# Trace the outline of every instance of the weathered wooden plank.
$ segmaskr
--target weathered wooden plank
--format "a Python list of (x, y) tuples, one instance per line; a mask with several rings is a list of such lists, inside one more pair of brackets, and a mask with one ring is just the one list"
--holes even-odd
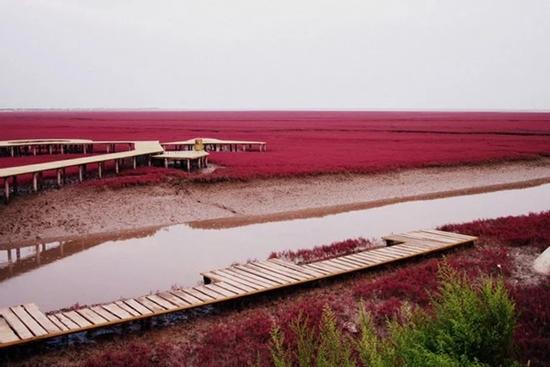
[(308, 279), (313, 279), (316, 277), (306, 272), (302, 268), (300, 272), (289, 267), (285, 267), (276, 263), (268, 261), (261, 262), (257, 262), (250, 265), (260, 268), (265, 269), (277, 274), (296, 281), (300, 281)]
[(70, 329), (66, 326), (53, 315), (49, 315), (47, 316), (50, 320), (50, 321), (54, 323), (60, 330), (64, 331), (68, 331)]
[(8, 308), (3, 308), (5, 309), (0, 309), (0, 314), (7, 322), (10, 326), (16, 333), (20, 339), (28, 339), (34, 336), (29, 328)]
[(75, 311), (87, 320), (94, 325), (101, 325), (107, 323), (108, 321), (92, 310), (88, 308), (82, 308)]
[(264, 286), (260, 286), (254, 283), (250, 282), (245, 279), (242, 279), (242, 277), (237, 277), (231, 274), (232, 273), (227, 273), (221, 270), (216, 270), (214, 274), (218, 274), (221, 279), (221, 280), (230, 282), (231, 281), (236, 282), (242, 284), (247, 287), (248, 287), (248, 289), (252, 288), (253, 291), (258, 290), (262, 290), (268, 287)]
[(355, 261), (364, 264), (362, 265), (368, 267), (370, 266), (375, 262), (366, 258), (361, 257), (360, 253), (356, 253), (358, 254), (354, 254), (345, 256), (345, 258), (353, 259)]
[(116, 305), (134, 317), (138, 317), (142, 315), (137, 311), (124, 302), (125, 301), (120, 300), (115, 302)]
[(327, 275), (335, 274), (343, 272), (342, 268), (337, 268), (328, 264), (326, 264), (322, 262), (314, 262), (316, 263), (311, 263), (303, 265), (304, 267), (328, 271)]
[(190, 306), (190, 303), (189, 303), (184, 300), (180, 298), (175, 296), (172, 294), (168, 292), (161, 292), (156, 295), (170, 302), (178, 307), (186, 307)]
[(220, 294), (226, 297), (234, 297), (238, 295), (240, 293), (236, 293), (232, 291), (230, 291), (222, 287), (221, 287), (215, 283), (211, 284), (206, 284), (202, 286), (204, 287)]
[[(384, 254), (398, 258), (404, 256), (410, 256), (416, 253), (417, 252), (411, 249), (407, 250), (403, 250), (403, 247), (396, 248), (392, 248), (396, 246), (391, 246), (391, 248), (389, 248), (378, 251), (378, 254)], [(402, 245), (396, 245), (399, 246), (404, 246)]]
[(80, 326), (74, 322), (70, 319), (65, 316), (60, 312), (53, 315), (54, 316), (67, 327), (71, 330), (75, 330), (80, 329)]
[(27, 327), (35, 336), (43, 336), (48, 334), (48, 332), (34, 320), (30, 314), (21, 306), (15, 306), (10, 308), (17, 316)]
[(254, 263), (250, 263), (245, 266), (247, 268), (252, 269), (260, 273), (270, 277), (277, 280), (277, 282), (284, 282), (281, 284), (287, 284), (311, 279), (304, 275), (300, 277), (293, 274), (283, 274), (279, 271), (269, 265), (262, 265)]
[(477, 237), (451, 232), (442, 231), (434, 229), (428, 229), (426, 230), (421, 230), (424, 232), (439, 234), (445, 236), (449, 236), (449, 237), (458, 239), (466, 241), (471, 241), (477, 239)]
[(173, 304), (170, 302), (154, 294), (152, 295), (147, 296), (148, 299), (158, 304), (164, 308), (170, 310), (176, 309), (177, 307), (177, 305)]
[(232, 285), (225, 282), (214, 282), (216, 283), (211, 283), (239, 295), (247, 294), (248, 292)]
[(255, 267), (250, 265), (238, 267), (238, 268), (243, 271), (273, 282), (279, 285), (284, 285), (295, 282), (295, 280), (277, 276), (277, 274), (270, 273), (269, 271), (264, 269)]
[(196, 291), (207, 295), (211, 297), (216, 300), (220, 300), (225, 298), (225, 296), (210, 289), (203, 286), (196, 286), (198, 287), (193, 287), (193, 290), (197, 290)]
[(49, 333), (54, 333), (62, 331), (46, 317), (46, 315), (39, 311), (38, 307), (35, 304), (31, 303), (23, 305), (23, 308), (37, 321), (39, 325)]
[(129, 306), (131, 307), (142, 315), (149, 315), (153, 313), (151, 310), (140, 304), (140, 303), (133, 299), (127, 299), (123, 301)]
[(364, 267), (364, 264), (353, 260), (354, 259), (345, 258), (341, 257), (343, 258), (336, 258), (330, 259), (331, 261), (342, 265), (345, 266), (350, 266), (354, 268), (355, 269)]
[(100, 306), (93, 306), (95, 307), (90, 307), (90, 309), (104, 318), (110, 322), (115, 322), (120, 320), (120, 318)]
[(296, 271), (296, 272), (305, 273), (312, 276), (313, 277), (317, 277), (322, 276), (327, 274), (324, 272), (318, 271), (311, 269), (304, 268), (303, 266), (295, 264), (291, 262), (279, 259), (274, 258), (267, 260), (267, 261), (281, 267), (290, 269)]
[(366, 251), (364, 252), (360, 252), (353, 255), (364, 260), (368, 262), (370, 266), (376, 265), (380, 263), (381, 260), (376, 258), (373, 258), (370, 253), (370, 251)]
[(142, 297), (136, 298), (136, 301), (145, 307), (149, 309), (154, 313), (166, 311), (167, 310), (163, 307), (162, 307), (156, 303), (151, 301), (150, 301), (147, 297), (143, 296)]
[(344, 271), (354, 270), (355, 266), (345, 264), (340, 264), (332, 260), (324, 260), (319, 263), (321, 263), (325, 265), (330, 265), (330, 266), (338, 268)]
[(70, 319), (71, 320), (79, 326), (79, 327), (84, 328), (92, 326), (92, 323), (91, 323), (75, 311), (71, 311), (67, 312), (63, 312), (63, 315)]
[(224, 269), (223, 272), (225, 273), (229, 273), (236, 277), (241, 278), (247, 281), (261, 286), (268, 287), (275, 287), (279, 285), (278, 283), (262, 278), (247, 272), (242, 271), (232, 267), (233, 268)]
[(128, 319), (132, 317), (132, 315), (123, 309), (118, 306), (114, 303), (109, 303), (111, 304), (106, 304), (102, 305), (103, 308), (115, 315), (119, 318), (122, 319)]
[(15, 342), (20, 340), (18, 336), (16, 334), (10, 327), (6, 320), (2, 317), (0, 317), (0, 344), (3, 343), (10, 343)]
[(215, 298), (198, 291), (192, 288), (187, 288), (189, 289), (182, 289), (181, 291), (185, 293), (187, 293), (194, 297), (199, 299), (204, 302), (211, 302), (215, 300)]
[(170, 293), (179, 298), (192, 305), (198, 305), (204, 303), (202, 300), (180, 290), (172, 290), (174, 291), (170, 291)]

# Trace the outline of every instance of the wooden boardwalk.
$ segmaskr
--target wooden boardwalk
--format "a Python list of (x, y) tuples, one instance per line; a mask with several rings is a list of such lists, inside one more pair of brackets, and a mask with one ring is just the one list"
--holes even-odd
[[(7, 203), (11, 195), (10, 180), (14, 193), (17, 191), (17, 177), (23, 175), (32, 174), (33, 182), (33, 191), (38, 191), (39, 183), (40, 178), (43, 172), (55, 170), (57, 174), (57, 183), (60, 187), (65, 180), (66, 174), (66, 169), (70, 167), (79, 167), (79, 181), (83, 181), (87, 165), (96, 164), (98, 171), (98, 176), (102, 178), (103, 166), (106, 161), (114, 161), (116, 174), (119, 172), (119, 162), (125, 159), (132, 159), (133, 168), (136, 168), (138, 157), (145, 157), (149, 158), (164, 151), (158, 141), (138, 141), (130, 143), (134, 146), (134, 150), (103, 154), (93, 156), (69, 159), (5, 168), (0, 168), (0, 178), (4, 178), (4, 198)], [(110, 142), (100, 142), (109, 146), (115, 144)]]
[(157, 316), (261, 293), (371, 268), (460, 246), (474, 243), (477, 237), (433, 230), (424, 230), (383, 237), (387, 241), (388, 246), (307, 264), (299, 265), (284, 260), (276, 259), (257, 261), (202, 273), (205, 284), (184, 289), (167, 291), (90, 307), (84, 307), (64, 312), (58, 311), (45, 314), (33, 303), (0, 309), (0, 348), (4, 348), (52, 338), (149, 318)]

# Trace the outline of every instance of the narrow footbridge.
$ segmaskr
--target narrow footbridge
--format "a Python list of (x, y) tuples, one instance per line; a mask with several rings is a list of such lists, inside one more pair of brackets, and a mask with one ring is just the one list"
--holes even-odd
[(113, 326), (180, 311), (223, 302), (315, 281), (340, 275), (378, 267), (385, 264), (395, 263), (411, 258), (442, 251), (455, 247), (473, 244), (477, 237), (434, 230), (421, 230), (383, 237), (387, 246), (311, 263), (299, 265), (285, 260), (275, 259), (257, 261), (202, 273), (205, 284), (184, 289), (166, 291), (89, 307), (83, 307), (68, 311), (41, 312), (38, 306), (32, 303), (0, 309), (0, 349), (37, 341)]

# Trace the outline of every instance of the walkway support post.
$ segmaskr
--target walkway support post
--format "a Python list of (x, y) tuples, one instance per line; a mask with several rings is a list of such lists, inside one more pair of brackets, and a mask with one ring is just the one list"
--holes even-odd
[(57, 187), (60, 188), (62, 187), (62, 171), (61, 169), (57, 169), (56, 171), (57, 177)]
[(82, 182), (84, 177), (84, 165), (80, 165), (79, 168), (79, 182)]
[(33, 192), (37, 192), (38, 190), (38, 174), (36, 171), (34, 174), (33, 172), (32, 180), (33, 188)]
[(6, 205), (9, 201), (10, 193), (9, 181), (9, 178), (7, 177), (5, 177), (4, 180), (4, 198)]
[(102, 162), (99, 162), (98, 165), (98, 176), (101, 180), (102, 176), (102, 166), (103, 166)]
[(119, 174), (120, 169), (119, 164), (119, 160), (117, 159), (115, 159), (115, 173), (118, 174)]
[(138, 168), (137, 167), (137, 161), (136, 157), (132, 157), (133, 170), (134, 169)]

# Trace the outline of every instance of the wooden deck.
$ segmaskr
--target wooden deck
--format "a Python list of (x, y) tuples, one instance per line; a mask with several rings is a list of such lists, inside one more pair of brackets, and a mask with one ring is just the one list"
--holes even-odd
[(299, 265), (283, 260), (275, 259), (253, 262), (210, 271), (202, 273), (205, 284), (184, 289), (167, 291), (90, 307), (85, 307), (65, 312), (58, 311), (45, 314), (33, 303), (0, 309), (0, 348), (4, 348), (52, 338), (149, 318), (157, 316), (261, 293), (371, 268), (460, 246), (474, 243), (477, 237), (433, 230), (422, 230), (384, 237), (389, 246), (303, 265)]
[(155, 155), (151, 157), (154, 159), (163, 161), (164, 167), (168, 168), (170, 161), (175, 165), (179, 163), (181, 167), (185, 167), (187, 171), (191, 171), (192, 164), (199, 168), (206, 168), (208, 164), (208, 158), (209, 154), (205, 151), (200, 151), (191, 150), (187, 151), (166, 151), (161, 154)]
[(179, 151), (184, 150), (193, 150), (196, 140), (201, 140), (206, 150), (211, 151), (229, 151), (233, 152), (240, 151), (248, 151), (256, 149), (261, 152), (267, 150), (267, 143), (260, 141), (225, 140), (210, 138), (195, 138), (190, 140), (169, 142), (162, 143), (162, 146), (167, 150), (175, 150)]

